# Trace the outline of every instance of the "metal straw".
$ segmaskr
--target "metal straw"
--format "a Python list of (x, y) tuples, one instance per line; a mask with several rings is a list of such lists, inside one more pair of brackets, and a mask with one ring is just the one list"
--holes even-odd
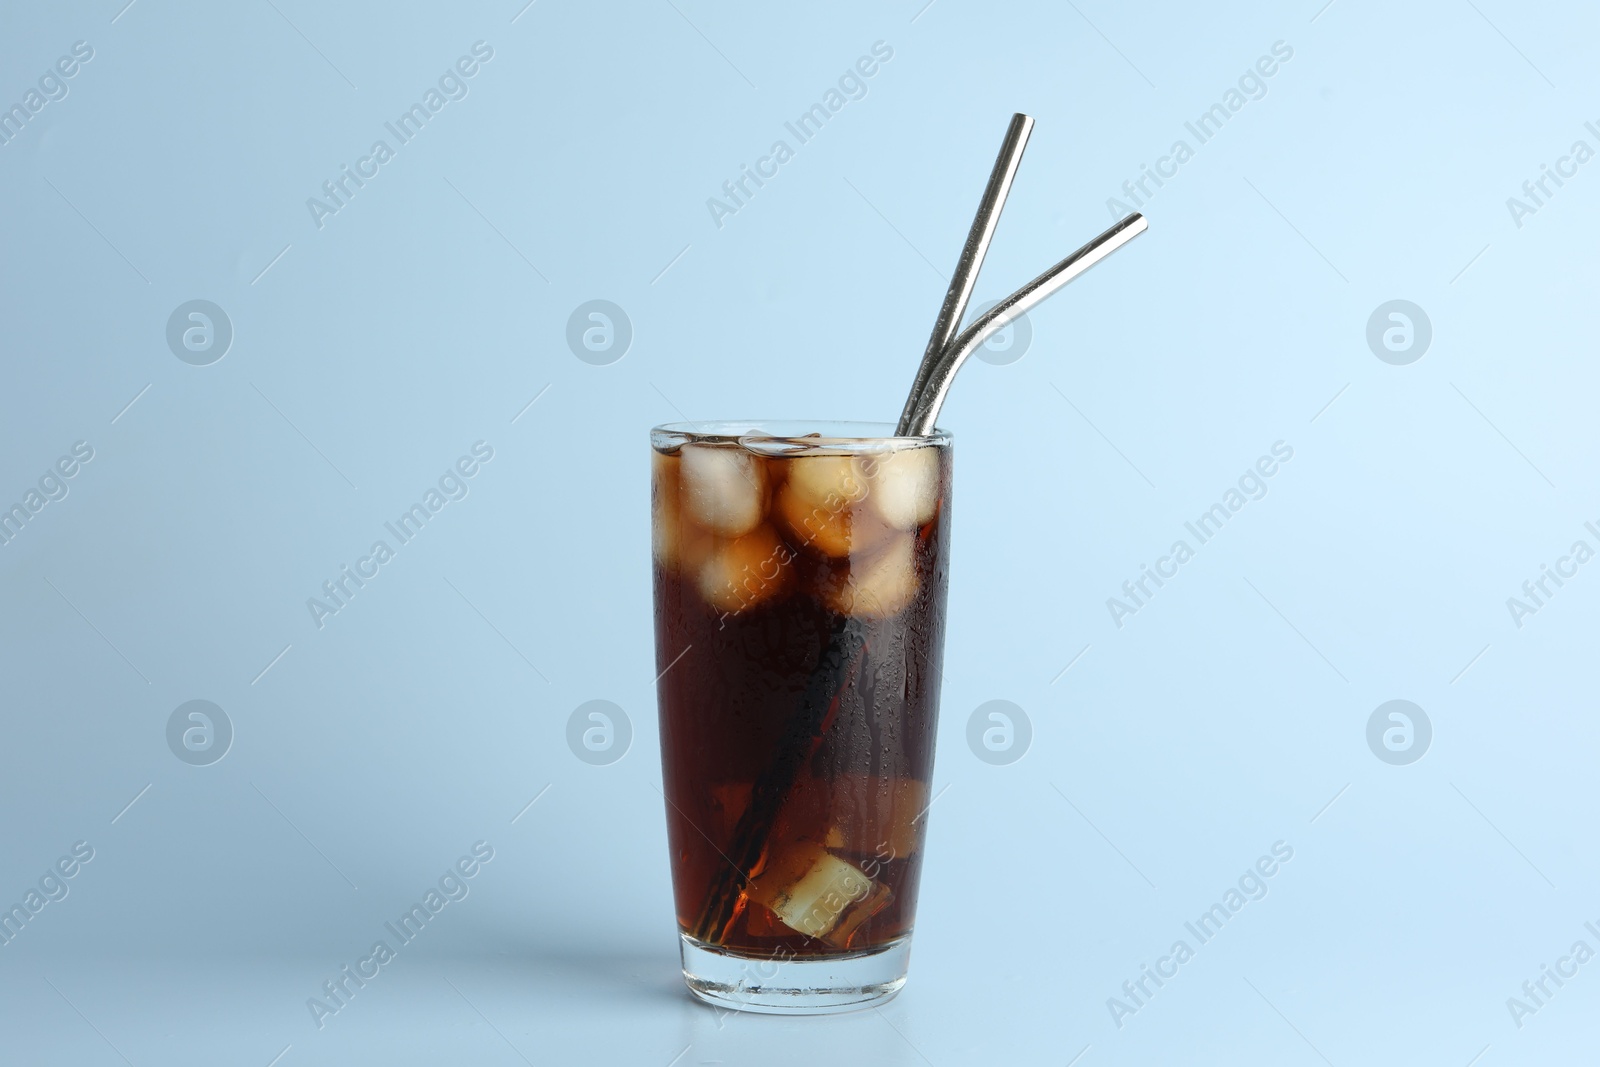
[(948, 348), (957, 335), (979, 273), (1035, 121), (1025, 114), (1015, 113), (1011, 120), (937, 318), (901, 421), (902, 427), (912, 417), (915, 398), (927, 388), (938, 356)]
[(937, 415), (955, 375), (967, 358), (991, 337), (1148, 228), (1148, 222), (1141, 214), (1135, 213), (1120, 221), (1014, 292), (977, 320), (943, 350), (926, 356), (896, 431), (896, 436), (925, 436), (933, 431)]
[(978, 209), (896, 429), (896, 436), (925, 436), (933, 431), (935, 420), (956, 372), (973, 352), (989, 338), (1146, 229), (1149, 223), (1138, 213), (1128, 216), (998, 303), (963, 332), (957, 333), (1035, 120), (1019, 112), (1013, 116)]

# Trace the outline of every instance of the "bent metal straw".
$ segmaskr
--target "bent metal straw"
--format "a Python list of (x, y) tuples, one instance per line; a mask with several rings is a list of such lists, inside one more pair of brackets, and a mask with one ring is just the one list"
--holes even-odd
[(964, 311), (1034, 120), (1019, 113), (1012, 120), (940, 312), (896, 430), (897, 436), (925, 436), (933, 431), (937, 415), (958, 369), (989, 338), (1147, 229), (1148, 221), (1139, 213), (1127, 216), (998, 303), (964, 331), (952, 337)]

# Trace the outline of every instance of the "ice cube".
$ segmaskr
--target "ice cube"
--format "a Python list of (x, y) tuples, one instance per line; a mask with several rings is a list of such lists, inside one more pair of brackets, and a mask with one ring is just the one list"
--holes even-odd
[(764, 466), (743, 449), (725, 445), (691, 444), (680, 449), (682, 505), (688, 515), (712, 533), (725, 537), (738, 537), (751, 531), (760, 521), (765, 500)]
[(824, 600), (837, 613), (866, 618), (888, 618), (906, 607), (917, 592), (918, 582), (915, 566), (915, 537), (909, 534), (900, 534), (863, 562), (851, 561), (847, 571), (824, 586)]
[(919, 779), (844, 772), (834, 778), (829, 788), (828, 817), (831, 825), (823, 841), (830, 849), (874, 858), (879, 863), (909, 856), (919, 849), (920, 817), (928, 807), (928, 786)]
[(764, 524), (735, 539), (714, 545), (699, 570), (697, 586), (705, 600), (720, 612), (736, 613), (755, 606), (781, 591), (792, 577), (793, 552)]
[(670, 571), (685, 568), (692, 570), (704, 559), (710, 548), (711, 535), (683, 517), (680, 478), (681, 462), (677, 456), (655, 453), (653, 458), (652, 517), (653, 550), (655, 558)]
[(666, 567), (676, 566), (678, 551), (678, 528), (680, 521), (678, 496), (677, 459), (655, 451), (652, 461), (652, 523), (654, 557)]
[(854, 865), (835, 856), (813, 842), (803, 841), (790, 845), (752, 880), (749, 897), (767, 908), (788, 927), (804, 935), (843, 945), (858, 926), (887, 903), (892, 894)]
[(786, 463), (787, 486), (813, 503), (824, 504), (833, 494), (846, 501), (861, 500), (867, 493), (865, 476), (858, 458), (850, 455), (821, 455), (795, 458)]
[(822, 939), (835, 947), (848, 949), (854, 947), (854, 936), (860, 927), (889, 904), (894, 899), (894, 894), (887, 884), (874, 882), (866, 897), (848, 907), (832, 930)]
[(854, 456), (809, 456), (786, 461), (787, 479), (778, 495), (776, 511), (786, 528), (797, 541), (833, 558), (841, 558), (860, 553), (883, 539), (889, 531), (865, 503), (869, 494), (868, 481), (860, 461)]
[(869, 494), (878, 512), (893, 527), (909, 530), (922, 526), (932, 518), (937, 508), (940, 473), (939, 453), (935, 447), (914, 447), (895, 451), (874, 460)]

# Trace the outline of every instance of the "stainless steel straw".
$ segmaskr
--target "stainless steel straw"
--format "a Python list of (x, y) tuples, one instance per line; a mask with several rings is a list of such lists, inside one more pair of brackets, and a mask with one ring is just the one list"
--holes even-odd
[(925, 383), (920, 391), (913, 390), (896, 431), (897, 436), (923, 436), (932, 432), (939, 411), (955, 375), (967, 358), (991, 337), (1148, 228), (1148, 222), (1141, 214), (1135, 213), (1123, 219), (1001, 301), (964, 331), (939, 354), (925, 358), (917, 380)]
[(926, 389), (938, 357), (955, 339), (1021, 160), (1035, 120), (1025, 114), (1015, 113), (1011, 120), (937, 318), (901, 421), (902, 436), (906, 419), (912, 416), (912, 401)]
[(937, 415), (958, 369), (988, 339), (1148, 228), (1148, 221), (1138, 213), (1127, 216), (1004, 299), (957, 336), (957, 331), (1034, 120), (1019, 113), (1013, 117), (971, 230), (895, 433), (899, 436), (925, 436), (933, 431)]

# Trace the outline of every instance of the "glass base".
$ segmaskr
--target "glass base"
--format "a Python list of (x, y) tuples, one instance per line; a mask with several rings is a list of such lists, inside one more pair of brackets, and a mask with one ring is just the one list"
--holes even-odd
[(876, 1006), (890, 1000), (904, 985), (909, 962), (911, 941), (909, 936), (862, 952), (828, 957), (798, 957), (786, 960), (740, 955), (681, 934), (682, 968), (689, 990), (702, 1001), (728, 1009), (773, 1014), (802, 1015), (852, 1011)]

